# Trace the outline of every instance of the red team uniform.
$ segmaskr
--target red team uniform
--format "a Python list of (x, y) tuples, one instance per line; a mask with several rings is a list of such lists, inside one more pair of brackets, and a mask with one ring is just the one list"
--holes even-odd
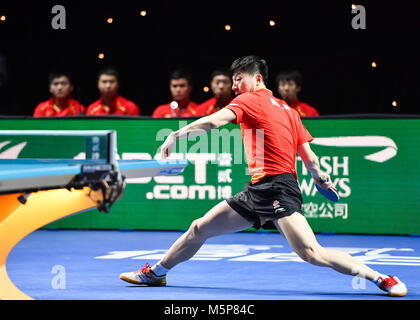
[[(251, 182), (255, 183), (267, 176), (285, 173), (292, 173), (297, 181), (297, 175), (295, 167), (296, 150), (298, 145), (312, 141), (313, 137), (306, 129), (302, 123), (298, 112), (288, 106), (285, 101), (275, 98), (270, 90), (266, 89), (260, 89), (253, 93), (249, 92), (241, 94), (231, 101), (227, 108), (233, 111), (236, 115), (236, 120), (231, 121), (236, 124), (240, 123), (249, 170), (252, 177)], [(264, 130), (262, 135), (260, 130)], [(262, 141), (257, 141), (262, 138)]]
[(163, 118), (184, 117), (193, 117), (198, 116), (200, 115), (197, 109), (198, 109), (198, 104), (194, 102), (190, 101), (187, 105), (186, 107), (181, 110), (178, 107), (175, 111), (175, 115), (172, 113), (174, 112), (170, 106), (170, 104), (171, 103), (158, 106), (154, 111), (152, 115), (153, 118)]
[(296, 99), (294, 103), (289, 105), (291, 107), (298, 112), (301, 117), (310, 117), (319, 116), (319, 112), (313, 107), (306, 103), (301, 101), (298, 99)]
[(67, 107), (63, 109), (60, 108), (54, 104), (54, 99), (52, 96), (49, 100), (42, 102), (35, 108), (33, 116), (36, 117), (53, 117), (72, 116), (76, 116), (80, 114), (84, 114), (85, 110), (84, 106), (80, 104), (77, 100), (70, 98), (68, 100)]
[(224, 106), (221, 108), (216, 106), (216, 99), (217, 98), (213, 97), (199, 105), (197, 110), (200, 116), (205, 116), (210, 115), (218, 111), (224, 107)]
[(86, 115), (107, 115), (111, 114), (116, 115), (126, 115), (137, 116), (141, 114), (137, 105), (129, 100), (123, 97), (118, 95), (114, 101), (111, 106), (106, 106), (104, 103), (102, 98), (93, 103), (88, 107), (86, 111)]

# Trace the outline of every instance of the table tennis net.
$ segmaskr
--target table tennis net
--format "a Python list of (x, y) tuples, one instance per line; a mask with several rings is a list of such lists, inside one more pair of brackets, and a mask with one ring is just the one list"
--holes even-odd
[(116, 132), (111, 130), (19, 130), (0, 130), (0, 159), (53, 159), (68, 160), (73, 159), (84, 160), (88, 160), (111, 163), (116, 151)]

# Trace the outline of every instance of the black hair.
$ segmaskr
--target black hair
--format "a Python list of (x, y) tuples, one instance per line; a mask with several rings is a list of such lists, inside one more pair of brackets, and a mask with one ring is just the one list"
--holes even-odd
[(189, 84), (191, 85), (192, 83), (192, 79), (191, 74), (187, 71), (183, 69), (178, 69), (176, 70), (175, 70), (170, 74), (169, 81), (173, 80), (177, 80), (182, 78), (186, 79)]
[(303, 79), (301, 73), (296, 70), (286, 70), (279, 73), (276, 78), (276, 88), (278, 88), (280, 81), (294, 81), (298, 87), (302, 87)]
[(212, 72), (210, 80), (214, 80), (212, 79), (216, 76), (222, 75), (225, 76), (229, 78), (231, 78), (231, 76), (232, 76), (230, 71), (226, 69), (222, 68), (218, 68), (220, 69), (217, 69)]
[(73, 84), (72, 78), (68, 72), (58, 71), (54, 71), (50, 73), (48, 77), (48, 84), (49, 82), (50, 86), (53, 81), (54, 80), (61, 77), (67, 77), (67, 78), (72, 86)]
[(118, 82), (120, 82), (120, 75), (118, 71), (116, 69), (112, 68), (108, 67), (110, 68), (105, 68), (100, 70), (98, 74), (98, 81), (101, 75), (110, 75), (115, 76)]
[(232, 64), (230, 68), (232, 75), (238, 72), (245, 72), (251, 74), (249, 75), (261, 74), (264, 82), (266, 85), (268, 82), (268, 67), (266, 61), (254, 55), (250, 55), (248, 56), (244, 56), (235, 60)]

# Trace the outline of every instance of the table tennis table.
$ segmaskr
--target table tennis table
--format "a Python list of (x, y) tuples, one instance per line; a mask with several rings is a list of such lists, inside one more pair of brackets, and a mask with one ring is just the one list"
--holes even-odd
[[(6, 260), (9, 253), (12, 249), (23, 237), (53, 221), (82, 212), (94, 209), (105, 212), (109, 211), (113, 203), (120, 200), (126, 187), (125, 179), (159, 176), (178, 175), (188, 164), (188, 160), (117, 160), (116, 132), (111, 130), (97, 131), (50, 131), (46, 130), (26, 131), (11, 131), (0, 130), (0, 135), (12, 136), (19, 135), (86, 136), (89, 142), (85, 144), (93, 150), (86, 150), (90, 157), (86, 159), (40, 159), (34, 158), (0, 159), (0, 299), (31, 299), (16, 288), (7, 276), (6, 267)], [(99, 150), (99, 143), (104, 136), (106, 141), (104, 153)]]
[[(82, 178), (88, 171), (97, 171), (101, 172), (113, 169), (104, 161), (63, 159), (0, 159), (0, 194), (43, 190), (47, 189), (64, 188), (86, 183)], [(176, 175), (183, 171), (188, 163), (188, 160), (117, 160), (119, 170), (124, 178), (136, 178), (167, 175)]]

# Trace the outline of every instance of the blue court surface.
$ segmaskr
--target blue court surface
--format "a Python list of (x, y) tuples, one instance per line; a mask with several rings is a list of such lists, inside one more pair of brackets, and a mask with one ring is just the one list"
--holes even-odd
[(318, 234), (316, 239), (325, 247), (341, 249), (362, 260), (370, 267), (382, 273), (398, 276), (408, 286), (408, 294), (402, 298), (389, 298), (371, 282), (338, 273), (328, 268), (317, 267), (304, 262), (294, 253), (282, 235), (270, 232), (245, 232), (219, 236), (208, 240), (194, 258), (175, 267), (167, 275), (168, 287), (148, 287), (131, 285), (119, 279), (119, 273), (140, 269), (147, 261), (152, 265), (161, 258), (171, 245), (183, 233), (175, 231), (38, 230), (25, 238), (12, 250), (7, 261), (7, 269), (10, 278), (20, 290), (35, 299), (46, 300), (323, 300), (416, 300), (420, 299), (420, 238), (407, 236), (340, 235)]

